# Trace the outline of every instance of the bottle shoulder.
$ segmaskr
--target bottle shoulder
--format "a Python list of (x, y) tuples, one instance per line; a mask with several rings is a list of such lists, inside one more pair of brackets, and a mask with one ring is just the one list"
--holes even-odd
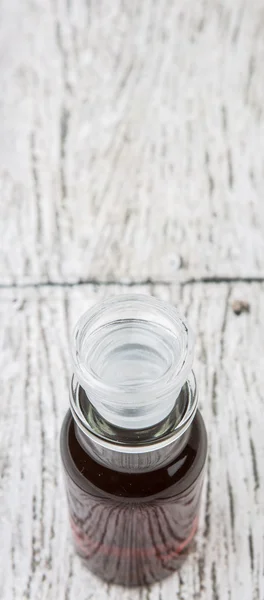
[(203, 470), (207, 452), (207, 439), (205, 427), (201, 414), (197, 412), (192, 424), (188, 441), (178, 456), (172, 456), (170, 463), (159, 469), (143, 473), (130, 473), (113, 470), (99, 463), (86, 452), (79, 443), (75, 435), (74, 422), (69, 410), (64, 420), (61, 431), (61, 456), (68, 480), (68, 485), (76, 486), (91, 496), (124, 499), (124, 501), (149, 499), (168, 498), (176, 496), (191, 488), (195, 484)]

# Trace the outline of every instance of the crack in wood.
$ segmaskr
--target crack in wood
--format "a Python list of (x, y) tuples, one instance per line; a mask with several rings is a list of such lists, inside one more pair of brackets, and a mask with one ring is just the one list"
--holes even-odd
[(215, 561), (214, 563), (213, 561), (211, 572), (212, 590), (213, 596), (213, 600), (219, 600), (219, 596), (217, 588), (216, 568), (216, 566)]
[(228, 312), (229, 302), (231, 294), (231, 287), (229, 287), (227, 292), (225, 304), (223, 319), (221, 330), (220, 349), (220, 362), (222, 363), (223, 361), (224, 353), (225, 333), (226, 329)]
[(232, 540), (233, 546), (235, 549), (235, 537), (234, 533), (235, 523), (235, 515), (234, 502), (234, 498), (232, 486), (229, 477), (227, 479), (228, 495), (229, 501), (230, 519), (232, 534)]
[(211, 472), (211, 459), (210, 454), (208, 454), (208, 458), (207, 477), (206, 500), (205, 503), (205, 521), (204, 536), (205, 540), (208, 536), (210, 531), (210, 513), (211, 493), (211, 484), (210, 480)]
[(213, 415), (216, 416), (217, 416), (218, 411), (217, 404), (217, 391), (216, 393), (218, 380), (217, 378), (217, 374), (216, 371), (214, 371), (213, 376), (212, 396), (212, 407)]
[(248, 536), (249, 550), (250, 560), (252, 574), (254, 571), (254, 549), (253, 544), (252, 531), (250, 530)]
[(250, 438), (250, 449), (252, 462), (252, 466), (255, 484), (255, 490), (256, 492), (259, 487), (260, 483), (258, 470), (257, 466), (257, 462), (255, 448), (254, 443), (251, 437)]

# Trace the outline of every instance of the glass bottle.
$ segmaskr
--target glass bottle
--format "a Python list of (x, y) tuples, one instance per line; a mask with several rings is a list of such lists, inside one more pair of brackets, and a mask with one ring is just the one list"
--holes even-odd
[(187, 548), (197, 529), (199, 505), (207, 450), (207, 438), (203, 419), (197, 408), (197, 386), (192, 370), (193, 350), (193, 335), (175, 308), (149, 296), (130, 295), (115, 297), (95, 306), (81, 317), (74, 331), (72, 352), (74, 369), (70, 390), (70, 408), (63, 422), (61, 433), (61, 454), (64, 468), (71, 527), (77, 552), (85, 561), (89, 569), (106, 581), (130, 586), (148, 584), (161, 579), (175, 570), (184, 560)]

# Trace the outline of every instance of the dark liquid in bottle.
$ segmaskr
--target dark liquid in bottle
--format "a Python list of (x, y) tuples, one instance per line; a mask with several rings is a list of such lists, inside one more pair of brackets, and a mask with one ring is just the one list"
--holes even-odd
[(186, 549), (192, 539), (197, 527), (199, 505), (207, 447), (207, 440), (205, 428), (201, 415), (198, 411), (191, 426), (187, 444), (177, 457), (171, 457), (171, 463), (162, 468), (144, 473), (127, 473), (114, 471), (98, 463), (86, 453), (76, 438), (73, 419), (69, 410), (62, 425), (61, 440), (61, 452), (66, 475), (66, 484), (72, 530), (77, 552), (82, 556), (90, 570), (108, 582), (129, 585), (144, 585), (159, 580), (173, 572), (182, 562), (186, 554)]

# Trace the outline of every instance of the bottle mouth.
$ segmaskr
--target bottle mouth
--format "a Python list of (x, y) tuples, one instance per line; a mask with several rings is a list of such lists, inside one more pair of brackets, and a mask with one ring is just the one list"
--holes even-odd
[(175, 308), (152, 297), (141, 295), (121, 295), (96, 305), (82, 316), (75, 327), (73, 338), (73, 361), (76, 377), (89, 400), (103, 418), (116, 426), (129, 429), (142, 429), (160, 422), (170, 413), (190, 372), (193, 358), (193, 335)]

